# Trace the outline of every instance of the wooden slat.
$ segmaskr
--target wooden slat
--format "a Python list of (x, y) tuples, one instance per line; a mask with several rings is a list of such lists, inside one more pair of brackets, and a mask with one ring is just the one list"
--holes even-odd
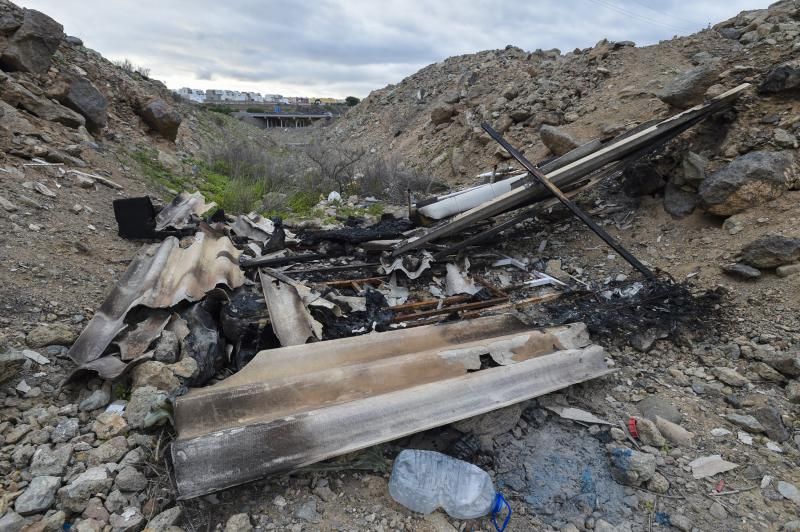
[(179, 499), (191, 498), (257, 479), (271, 473), (289, 470), (504, 407), (613, 372), (606, 366), (603, 348), (592, 346), (584, 349), (562, 351), (518, 363), (474, 372), (458, 377), (289, 416), (267, 422), (251, 421), (241, 426), (212, 432), (193, 438), (175, 440), (171, 446)]

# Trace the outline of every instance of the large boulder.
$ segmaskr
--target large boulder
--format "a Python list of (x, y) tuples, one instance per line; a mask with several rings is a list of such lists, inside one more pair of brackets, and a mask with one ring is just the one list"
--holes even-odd
[(554, 126), (545, 124), (541, 126), (539, 133), (541, 140), (553, 155), (560, 156), (578, 147), (581, 143), (568, 133)]
[(17, 82), (10, 76), (0, 71), (0, 99), (12, 106), (23, 109), (29, 113), (42, 119), (63, 124), (69, 127), (77, 128), (85, 123), (83, 117), (67, 108), (52, 101), (42, 93), (36, 94), (30, 89)]
[(741, 262), (757, 268), (772, 268), (800, 260), (800, 238), (792, 238), (779, 235), (768, 235), (755, 240), (748, 244), (743, 248)]
[(182, 120), (180, 114), (176, 111), (162, 99), (154, 99), (141, 107), (139, 114), (147, 125), (168, 140), (175, 141), (180, 124)]
[(680, 74), (668, 83), (656, 96), (664, 102), (676, 108), (687, 108), (702, 102), (707, 89), (717, 81), (719, 73), (719, 63), (715, 61), (708, 61)]
[(48, 16), (38, 11), (30, 9), (25, 9), (22, 23), (11, 36), (6, 47), (0, 56), (0, 67), (7, 71), (22, 71), (40, 74), (46, 73), (50, 67), (52, 57), (64, 36), (63, 26)]
[(780, 196), (795, 183), (796, 176), (793, 166), (793, 156), (786, 152), (774, 152), (754, 151), (738, 157), (726, 166), (706, 178), (701, 184), (698, 191), (708, 212), (722, 216), (728, 216), (742, 212), (752, 206), (770, 201)]
[(782, 64), (775, 67), (767, 74), (758, 90), (762, 93), (777, 93), (785, 91), (796, 90), (800, 89), (800, 60), (794, 60)]
[(107, 126), (107, 111), (108, 103), (105, 97), (87, 78), (77, 77), (58, 85), (58, 90), (53, 94), (59, 102), (83, 116), (86, 122), (87, 129), (93, 132), (98, 132)]

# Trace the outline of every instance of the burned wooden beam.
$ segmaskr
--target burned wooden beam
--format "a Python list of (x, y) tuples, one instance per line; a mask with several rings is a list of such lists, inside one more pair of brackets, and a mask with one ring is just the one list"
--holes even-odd
[(240, 262), (240, 266), (244, 268), (269, 267), (278, 266), (293, 263), (297, 263), (308, 262), (325, 258), (325, 256), (317, 253), (306, 253), (308, 254), (294, 255), (289, 255), (281, 257), (269, 257), (243, 258)]
[(549, 191), (578, 218), (615, 251), (646, 277), (651, 279), (656, 276), (642, 263), (608, 233), (594, 222), (588, 215), (573, 202), (535, 166), (488, 124), (484, 123), (482, 128), (537, 179), (539, 183)]

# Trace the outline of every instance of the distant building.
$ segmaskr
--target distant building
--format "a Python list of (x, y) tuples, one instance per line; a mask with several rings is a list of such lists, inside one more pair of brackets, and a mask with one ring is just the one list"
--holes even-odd
[(190, 101), (198, 103), (204, 103), (206, 99), (206, 91), (199, 89), (195, 89), (184, 87), (175, 91), (179, 96)]

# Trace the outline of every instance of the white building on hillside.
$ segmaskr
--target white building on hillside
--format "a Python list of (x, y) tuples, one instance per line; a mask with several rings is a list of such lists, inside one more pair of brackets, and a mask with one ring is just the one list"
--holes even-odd
[(205, 102), (206, 96), (206, 91), (199, 89), (195, 89), (184, 87), (174, 91), (183, 98), (197, 103), (201, 103)]

